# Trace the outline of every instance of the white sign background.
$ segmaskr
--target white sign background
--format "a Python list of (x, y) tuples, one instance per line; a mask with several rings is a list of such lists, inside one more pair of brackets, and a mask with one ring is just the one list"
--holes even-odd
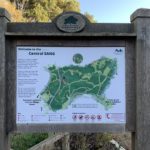
[[(125, 109), (126, 105), (125, 98), (125, 47), (17, 47), (17, 92), (16, 96), (17, 102), (17, 107), (16, 118), (17, 124), (24, 124), (29, 123), (29, 124), (57, 123), (62, 123), (72, 124), (80, 123), (78, 124), (87, 123), (123, 123), (127, 122), (126, 121)], [(84, 66), (91, 63), (95, 60), (97, 60), (103, 57), (107, 57), (113, 59), (117, 59), (117, 73), (111, 81), (109, 86), (104, 93), (107, 98), (110, 99), (118, 100), (119, 102), (111, 108), (107, 110), (90, 95), (85, 94), (74, 99), (74, 100), (66, 109), (55, 111), (55, 112), (48, 109), (44, 101), (39, 98), (38, 96), (43, 90), (47, 85), (50, 78), (50, 74), (47, 69), (49, 65), (50, 66), (54, 65), (58, 67), (61, 67), (73, 65), (78, 65), (73, 62), (73, 54), (80, 53), (83, 57), (83, 62), (78, 66)], [(49, 52), (50, 55), (44, 55), (45, 52)], [(116, 49), (119, 50), (121, 49), (121, 52), (117, 52)], [(84, 106), (88, 106), (87, 108)]]

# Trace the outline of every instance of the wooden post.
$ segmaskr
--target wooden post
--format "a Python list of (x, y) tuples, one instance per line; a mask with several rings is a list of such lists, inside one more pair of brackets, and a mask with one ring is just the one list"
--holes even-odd
[(9, 143), (8, 145), (9, 140), (8, 139), (8, 135), (6, 131), (6, 103), (5, 86), (5, 81), (6, 77), (5, 68), (5, 33), (7, 25), (7, 21), (8, 23), (10, 20), (10, 16), (6, 10), (2, 8), (0, 8), (0, 150), (8, 150), (9, 148)]
[(65, 138), (62, 138), (62, 150), (70, 150), (70, 135), (68, 134), (63, 137)]
[(136, 43), (136, 105), (136, 130), (134, 134), (134, 146), (133, 146), (135, 150), (150, 150), (150, 9), (138, 9), (138, 10), (134, 12), (131, 16), (131, 21), (133, 25), (134, 32), (137, 34)]

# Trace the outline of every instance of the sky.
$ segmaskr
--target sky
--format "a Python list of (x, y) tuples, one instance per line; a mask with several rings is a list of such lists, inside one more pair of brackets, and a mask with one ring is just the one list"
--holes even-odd
[(88, 12), (92, 15), (93, 15), (96, 21), (100, 23), (130, 23), (130, 17), (132, 13), (136, 10), (140, 8), (146, 8), (150, 9), (150, 0), (77, 0), (80, 2), (81, 12), (82, 13)]

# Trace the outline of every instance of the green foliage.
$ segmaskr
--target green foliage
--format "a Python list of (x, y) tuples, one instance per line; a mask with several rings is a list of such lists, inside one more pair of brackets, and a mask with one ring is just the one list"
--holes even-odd
[(16, 21), (20, 22), (24, 20), (23, 15), (22, 17), (22, 13), (19, 9), (18, 11), (14, 5), (11, 5), (13, 4), (6, 0), (0, 0), (0, 7), (2, 7), (6, 9), (11, 15), (11, 21), (14, 22), (18, 22)]
[(102, 147), (106, 144), (112, 139), (112, 135), (110, 134), (105, 134), (107, 133), (103, 134), (97, 134), (99, 133), (95, 134), (95, 147), (98, 149)]
[(94, 17), (94, 16), (87, 12), (83, 15), (85, 15), (91, 23), (96, 23), (97, 22)]
[(48, 21), (49, 19), (48, 13), (46, 12), (44, 8), (39, 4), (41, 3), (35, 3), (33, 8), (31, 9), (27, 9), (24, 14), (25, 18), (27, 18), (27, 20), (32, 22), (34, 21), (38, 22), (37, 21), (39, 22)]
[(78, 1), (76, 0), (8, 0), (11, 2), (15, 5), (17, 9), (22, 10), (23, 14), (27, 21), (32, 22), (46, 22), (51, 21), (58, 15), (63, 12), (68, 11), (73, 11), (80, 12), (80, 5)]
[[(73, 150), (115, 150), (111, 144), (109, 142), (113, 137), (113, 135), (111, 134), (93, 133), (85, 133), (87, 134), (81, 133), (72, 133), (71, 132), (69, 141), (70, 143), (70, 149)], [(46, 138), (48, 138), (48, 134), (49, 136), (49, 137), (54, 135), (54, 133), (48, 133), (50, 134), (44, 133), (36, 133), (32, 134), (16, 134), (11, 137), (11, 148), (14, 150), (26, 150), (31, 147), (40, 142)], [(55, 143), (55, 147), (54, 150), (59, 150), (62, 148), (62, 144), (63, 140), (62, 138)]]
[(97, 133), (93, 134), (95, 133), (91, 133), (83, 134), (84, 133), (77, 134), (73, 133), (75, 134), (71, 134), (70, 137), (71, 137), (70, 142), (70, 147), (71, 145), (70, 149), (77, 150), (102, 150), (100, 149), (104, 147), (104, 145), (105, 145), (112, 139), (112, 135), (110, 134), (105, 134)]
[(31, 147), (47, 138), (48, 136), (48, 134), (46, 133), (34, 133), (32, 134), (16, 134), (11, 137), (11, 148), (14, 150), (26, 150)]
[[(22, 11), (23, 15), (27, 22), (46, 22), (51, 21), (58, 15), (63, 12), (67, 11), (71, 11), (80, 12), (80, 3), (76, 0), (9, 0), (18, 10)], [(95, 23), (96, 21), (94, 18), (90, 13), (86, 12), (84, 15), (88, 18), (90, 22)]]
[(8, 0), (15, 5), (16, 9), (21, 10), (23, 10), (28, 2), (30, 0)]
[[(16, 9), (21, 11), (25, 20), (25, 21), (30, 22), (49, 22), (53, 20), (56, 16), (63, 12), (67, 11), (71, 11), (80, 12), (80, 3), (76, 0), (8, 0), (9, 1), (16, 7)], [(88, 18), (90, 22), (95, 23), (96, 21), (92, 15), (89, 13), (87, 11), (84, 15)], [(3, 1), (7, 1), (7, 0), (3, 0)]]

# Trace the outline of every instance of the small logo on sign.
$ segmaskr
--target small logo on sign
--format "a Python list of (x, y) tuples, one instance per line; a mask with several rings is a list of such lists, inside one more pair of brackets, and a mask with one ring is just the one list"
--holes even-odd
[(102, 115), (97, 115), (97, 119), (100, 120), (102, 119)]
[(113, 52), (117, 55), (121, 55), (123, 53), (123, 49), (115, 49), (115, 52)]
[(90, 116), (89, 115), (85, 115), (85, 119), (88, 120), (89, 120)]
[(79, 115), (79, 120), (82, 120), (83, 119), (83, 115)]
[(73, 12), (67, 12), (69, 13), (65, 13), (59, 16), (56, 21), (56, 25), (58, 28), (60, 30), (64, 32), (73, 33), (78, 32), (84, 29), (84, 28), (86, 24), (86, 22), (84, 18), (81, 14)]
[(106, 116), (107, 119), (111, 119), (111, 114), (107, 113)]
[(66, 18), (64, 22), (65, 25), (70, 24), (74, 25), (77, 24), (78, 19), (77, 19), (73, 16), (69, 16), (71, 17)]
[(91, 115), (91, 119), (94, 120), (95, 120), (96, 116), (95, 115)]
[(72, 117), (74, 121), (75, 120), (77, 119), (77, 115), (73, 115)]

